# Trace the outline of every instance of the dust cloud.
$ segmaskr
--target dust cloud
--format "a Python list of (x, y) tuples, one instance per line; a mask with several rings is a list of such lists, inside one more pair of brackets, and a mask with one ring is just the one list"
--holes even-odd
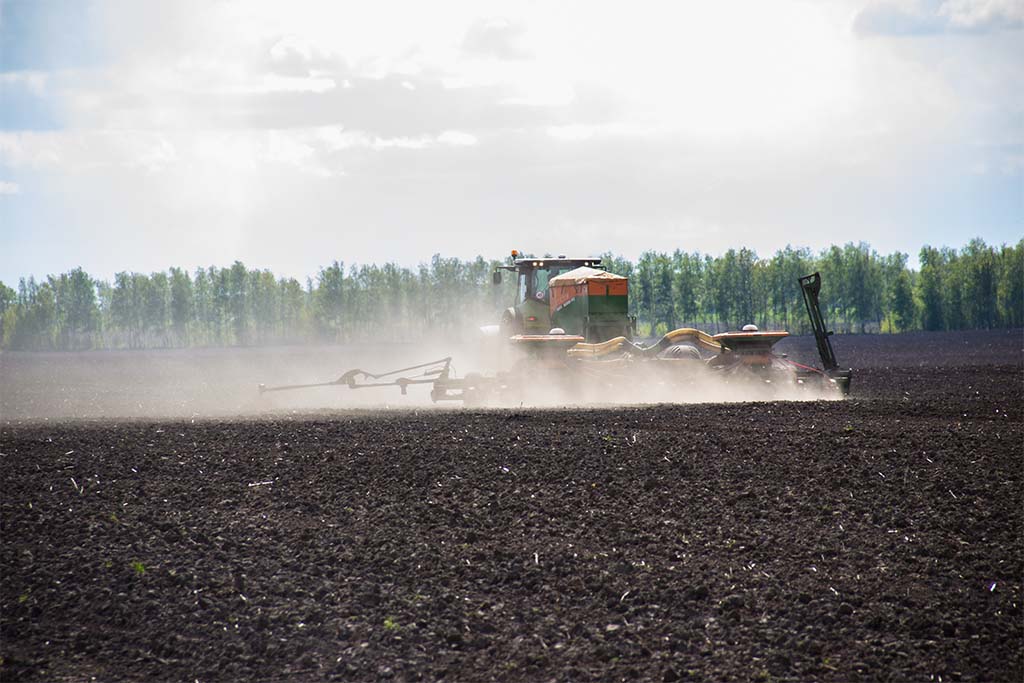
[[(836, 393), (739, 377), (724, 378), (688, 361), (654, 361), (619, 367), (614, 365), (588, 366), (580, 373), (538, 368), (522, 362), (499, 341), (448, 343), (438, 339), (415, 342), (347, 345), (59, 353), (0, 353), (0, 419), (129, 418), (197, 418), (329, 410), (418, 408), (432, 406), (429, 384), (408, 386), (406, 396), (395, 386), (352, 390), (344, 384), (262, 394), (257, 387), (331, 382), (353, 368), (376, 374), (451, 356), (453, 376), (462, 378), (471, 373), (504, 377), (521, 388), (484, 401), (480, 405), (552, 407), (574, 405), (605, 406), (650, 403), (724, 402), (766, 400), (815, 400), (838, 397)], [(411, 379), (425, 379), (415, 371), (401, 375)], [(442, 407), (459, 407), (459, 401), (436, 404)]]
[[(401, 405), (429, 404), (429, 389), (410, 387), (408, 396), (401, 396), (397, 387), (352, 391), (340, 385), (261, 395), (258, 385), (302, 384), (333, 381), (348, 369), (361, 368), (370, 372), (401, 368), (407, 358), (421, 358), (420, 350), (401, 344), (345, 346), (313, 346), (52, 353), (0, 353), (0, 419), (134, 417), (209, 417), (256, 414), (272, 411), (334, 409), (350, 407), (384, 407), (403, 398)], [(423, 360), (434, 360), (428, 353)]]
[(573, 368), (567, 371), (548, 373), (546, 382), (539, 383), (524, 392), (521, 399), (525, 405), (542, 407), (575, 406), (583, 405), (607, 407), (658, 403), (731, 403), (761, 401), (813, 401), (842, 399), (840, 392), (826, 383), (797, 384), (794, 377), (777, 372), (770, 381), (749, 372), (730, 374), (711, 370), (699, 361), (685, 360), (651, 360), (627, 362), (621, 369), (605, 369)]

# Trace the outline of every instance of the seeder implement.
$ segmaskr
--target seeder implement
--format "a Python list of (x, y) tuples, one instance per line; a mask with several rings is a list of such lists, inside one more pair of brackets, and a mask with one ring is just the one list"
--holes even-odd
[[(492, 374), (472, 373), (456, 378), (450, 357), (382, 373), (354, 369), (329, 382), (258, 388), (263, 393), (328, 386), (344, 386), (355, 389), (398, 386), (404, 396), (410, 385), (429, 385), (432, 402), (460, 401), (467, 405), (480, 405), (490, 401), (511, 404), (562, 401), (672, 400), (672, 396), (716, 395), (715, 387), (740, 388), (734, 399), (794, 398), (793, 390), (811, 389), (811, 397), (847, 396), (852, 372), (839, 369), (819, 307), (820, 276), (817, 272), (799, 280), (824, 370), (806, 366), (775, 353), (772, 347), (789, 334), (784, 331), (760, 331), (752, 324), (742, 330), (712, 335), (689, 327), (671, 331), (651, 345), (631, 340), (634, 321), (625, 314), (625, 279), (592, 268), (589, 264), (545, 280), (553, 292), (549, 317), (556, 325), (546, 334), (519, 332), (508, 336), (509, 344), (520, 353), (513, 369)], [(545, 265), (543, 261), (515, 262), (530, 273)], [(534, 292), (532, 305), (543, 299), (536, 287), (522, 286), (521, 292)], [(509, 332), (513, 327), (508, 310), (502, 328)], [(623, 332), (605, 339), (608, 331)], [(555, 262), (572, 264), (571, 258)], [(526, 310), (539, 311), (534, 304)]]

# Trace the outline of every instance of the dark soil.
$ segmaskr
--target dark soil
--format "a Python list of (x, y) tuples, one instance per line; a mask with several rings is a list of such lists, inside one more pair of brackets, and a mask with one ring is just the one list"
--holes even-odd
[[(0, 422), (0, 679), (5, 680), (588, 680), (954, 680), (1019, 681), (1024, 677), (1024, 374), (1020, 332), (973, 335), (978, 354), (966, 354), (952, 335), (837, 339), (839, 358), (856, 369), (853, 397), (843, 402), (672, 405), (613, 409), (356, 411), (225, 419), (28, 421)], [(884, 342), (893, 352), (885, 363), (869, 348)], [(791, 341), (793, 358), (807, 350), (807, 340)]]

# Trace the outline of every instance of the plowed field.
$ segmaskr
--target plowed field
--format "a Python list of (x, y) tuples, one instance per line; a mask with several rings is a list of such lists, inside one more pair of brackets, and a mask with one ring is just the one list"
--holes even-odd
[[(837, 338), (837, 356), (856, 371), (851, 398), (841, 402), (695, 404), (593, 408), (456, 410), (413, 407), (251, 415), (151, 417), (126, 409), (123, 418), (88, 417), (89, 396), (114, 396), (120, 390), (81, 370), (83, 361), (137, 378), (136, 359), (127, 354), (0, 355), (0, 679), (5, 680), (656, 680), (957, 680), (1018, 681), (1024, 678), (1024, 337), (1018, 332)], [(171, 376), (187, 354), (146, 354), (146, 366)], [(146, 381), (120, 385), (127, 405), (141, 405)], [(785, 341), (792, 357), (809, 360), (809, 339)]]

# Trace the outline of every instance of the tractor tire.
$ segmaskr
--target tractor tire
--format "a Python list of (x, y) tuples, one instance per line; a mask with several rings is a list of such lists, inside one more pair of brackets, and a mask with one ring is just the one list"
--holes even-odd
[(517, 334), (522, 334), (523, 330), (522, 322), (520, 321), (514, 308), (507, 308), (502, 314), (499, 326), (500, 334), (503, 338), (507, 339)]

